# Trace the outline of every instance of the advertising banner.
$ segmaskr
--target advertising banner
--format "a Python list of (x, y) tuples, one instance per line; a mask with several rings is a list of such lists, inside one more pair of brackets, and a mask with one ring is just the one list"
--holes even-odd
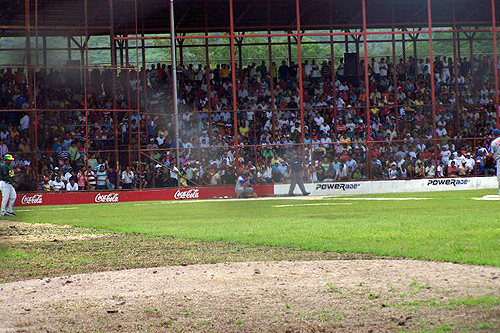
[[(57, 205), (82, 204), (127, 202), (146, 201), (177, 200), (190, 200), (220, 198), (231, 198), (235, 197), (235, 189), (232, 187), (207, 187), (185, 188), (178, 188), (155, 190), (129, 191), (112, 191), (88, 192), (84, 191), (80, 192), (60, 192), (18, 193), (15, 206)], [(254, 187), (258, 196), (271, 196), (275, 193), (273, 185), (258, 185)]]
[[(496, 177), (476, 177), (472, 178), (456, 178), (434, 179), (395, 180), (370, 181), (348, 182), (330, 182), (305, 184), (305, 189), (313, 195), (335, 195), (393, 193), (404, 192), (420, 192), (441, 191), (464, 190), (489, 189), (496, 189), (498, 185)], [(277, 184), (274, 188), (275, 195), (288, 195), (289, 184)], [(300, 191), (297, 186), (294, 193), (300, 195)]]

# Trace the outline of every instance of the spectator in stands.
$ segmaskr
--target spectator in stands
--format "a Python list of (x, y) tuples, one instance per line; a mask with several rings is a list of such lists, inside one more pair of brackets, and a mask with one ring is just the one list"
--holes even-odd
[(96, 172), (95, 171), (96, 183), (96, 189), (99, 190), (103, 190), (107, 189), (107, 183), (109, 182), (108, 175), (107, 165), (105, 164), (100, 164)]
[(66, 185), (66, 190), (69, 191), (77, 191), (79, 190), (79, 186), (78, 185), (75, 181), (75, 178), (73, 177), (71, 177), (69, 181)]
[(122, 187), (124, 189), (131, 189), (133, 188), (134, 180), (134, 173), (129, 166), (127, 166), (121, 175)]

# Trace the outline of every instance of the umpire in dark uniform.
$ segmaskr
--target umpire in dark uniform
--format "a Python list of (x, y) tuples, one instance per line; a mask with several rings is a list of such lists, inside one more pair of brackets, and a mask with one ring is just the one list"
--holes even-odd
[(292, 157), (289, 161), (290, 173), (290, 186), (288, 196), (294, 196), (293, 192), (297, 183), (303, 195), (306, 196), (310, 194), (310, 193), (306, 191), (303, 181), (303, 158), (299, 157), (297, 151), (293, 151)]

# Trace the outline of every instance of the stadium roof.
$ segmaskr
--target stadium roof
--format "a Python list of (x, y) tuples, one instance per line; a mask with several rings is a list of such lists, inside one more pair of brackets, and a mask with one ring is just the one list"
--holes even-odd
[[(266, 31), (269, 27), (273, 31), (296, 30), (296, 17), (295, 0), (233, 0), (235, 31)], [(301, 29), (310, 30), (347, 29), (362, 29), (362, 7), (361, 0), (300, 0)], [(39, 0), (35, 8), (35, 0), (29, 0), (30, 22), (33, 31), (35, 23), (35, 11), (38, 11), (38, 20), (39, 34), (56, 35), (84, 35), (84, 0)], [(135, 7), (137, 3), (137, 13), (139, 32), (144, 18), (144, 28), (147, 33), (169, 33), (169, 0), (113, 0), (114, 12), (114, 25), (116, 34), (134, 33), (136, 25)], [(212, 32), (229, 32), (229, 0), (175, 0), (176, 31), (180, 33), (205, 32), (205, 27)], [(366, 0), (368, 28), (391, 28), (393, 16), (395, 28), (427, 27), (427, 0)], [(454, 6), (457, 26), (491, 26), (491, 0), (432, 0), (432, 13), (433, 27), (452, 27)], [(24, 35), (25, 0), (0, 0), (0, 35)], [(110, 18), (108, 0), (88, 0), (88, 16), (89, 34), (109, 35)], [(496, 12), (500, 12), (500, 1), (496, 2)], [(8, 27), (14, 25), (14, 30)]]

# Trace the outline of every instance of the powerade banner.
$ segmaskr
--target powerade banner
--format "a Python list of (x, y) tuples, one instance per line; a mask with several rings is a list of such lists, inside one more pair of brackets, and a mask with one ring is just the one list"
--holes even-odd
[(345, 191), (354, 190), (358, 189), (361, 185), (360, 183), (320, 183), (316, 184), (315, 189), (316, 191), (325, 190), (338, 190)]
[(469, 184), (472, 181), (469, 179), (431, 179), (427, 181), (427, 186), (436, 186), (440, 185), (455, 186), (461, 186)]
[[(338, 195), (361, 194), (405, 193), (412, 192), (449, 191), (458, 190), (494, 189), (498, 186), (496, 177), (472, 177), (468, 178), (453, 178), (431, 179), (395, 180), (366, 181), (356, 182), (337, 182), (313, 183), (305, 184), (306, 190), (313, 195)], [(275, 184), (274, 189), (275, 195), (288, 195), (289, 184)], [(301, 195), (300, 190), (296, 186), (294, 194)]]

